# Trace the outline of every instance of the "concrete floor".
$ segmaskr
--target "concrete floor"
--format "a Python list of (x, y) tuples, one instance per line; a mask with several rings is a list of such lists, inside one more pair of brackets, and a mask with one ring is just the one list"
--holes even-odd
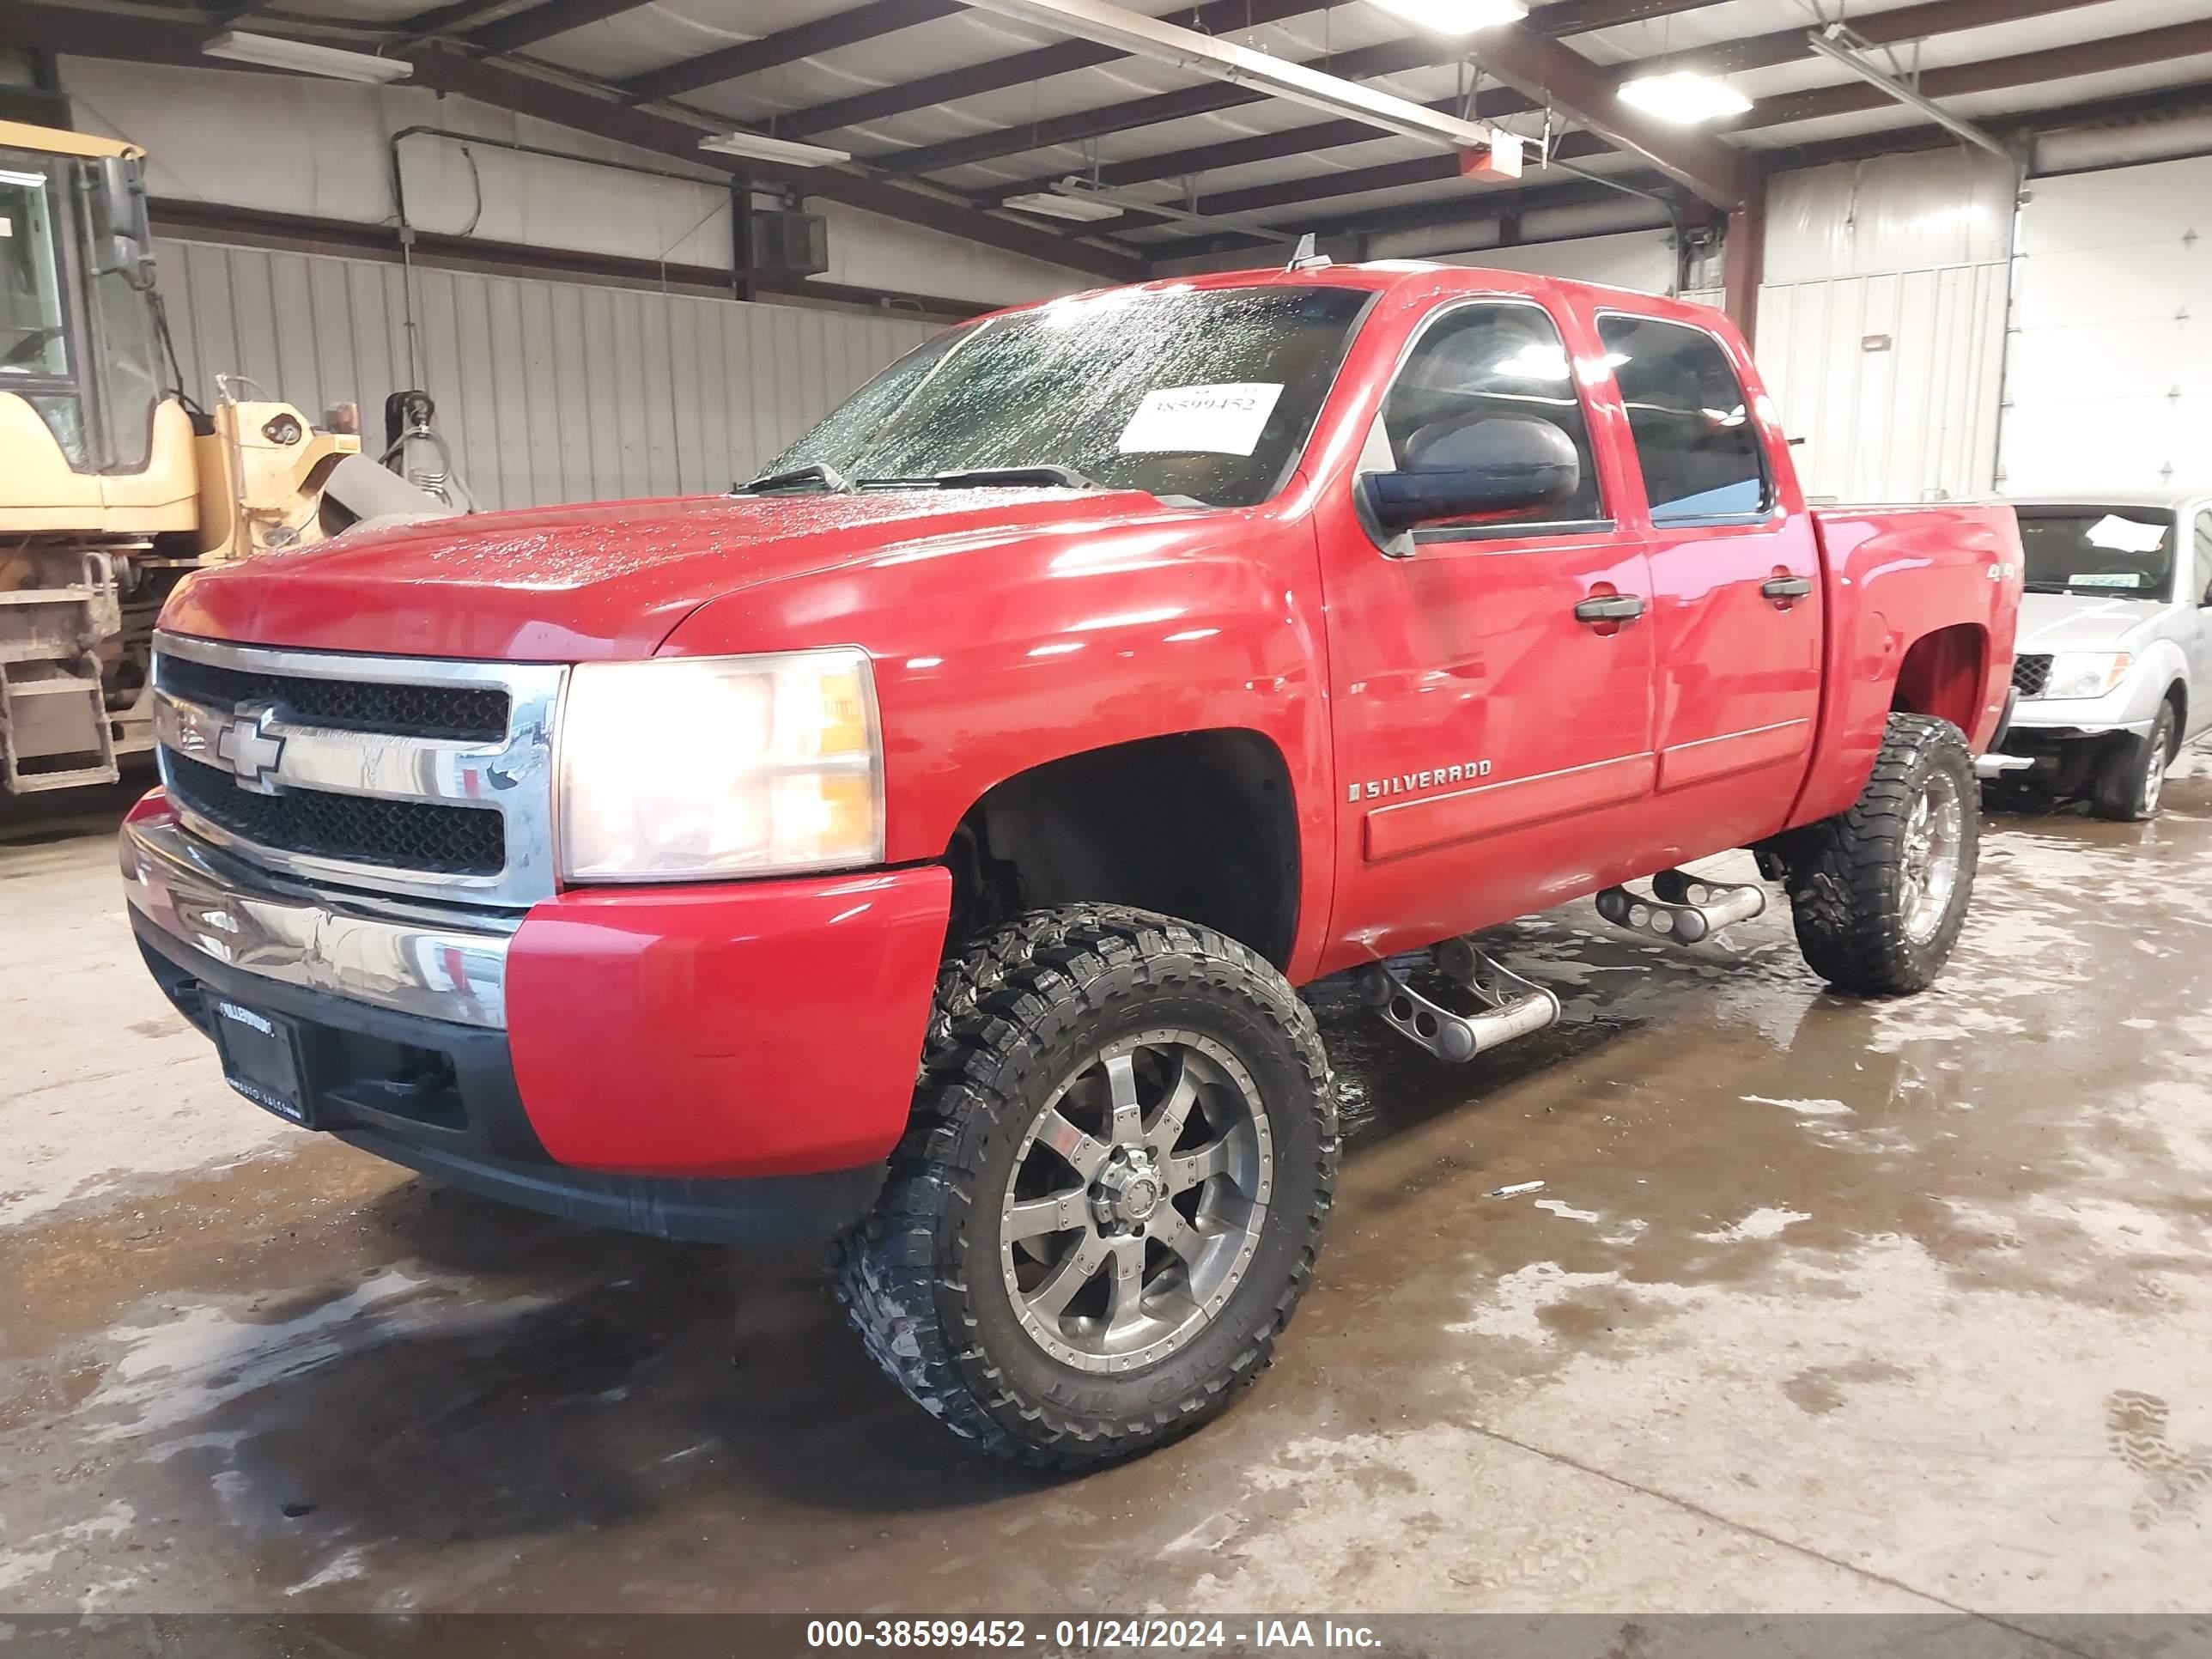
[(1432, 1065), (1325, 986), (1317, 995), (1356, 1127), (1323, 1269), (1271, 1373), (1224, 1420), (1150, 1460), (1073, 1483), (1016, 1474), (972, 1456), (894, 1392), (848, 1341), (808, 1265), (591, 1234), (477, 1201), (287, 1127), (227, 1091), (205, 1044), (170, 1014), (133, 959), (109, 852), (112, 811), (80, 826), (16, 812), (0, 853), (0, 1611), (404, 1608), (1016, 1612), (1136, 1609), (2151, 1611), (2204, 1607), (2212, 1485), (2212, 769), (2196, 762), (2156, 826), (2105, 825), (2073, 814), (1994, 820), (1966, 943), (1936, 994), (1881, 1006), (1827, 996), (1799, 966), (1781, 914), (1736, 930), (1741, 951), (1661, 952), (1603, 928), (1585, 905), (1513, 931), (1511, 958), (1569, 996), (1570, 1023), (1466, 1069)]

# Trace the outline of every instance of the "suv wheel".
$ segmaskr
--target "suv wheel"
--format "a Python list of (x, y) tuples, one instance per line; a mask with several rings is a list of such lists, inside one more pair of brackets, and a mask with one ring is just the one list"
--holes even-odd
[(2113, 821), (2142, 821), (2156, 816), (2167, 769), (2173, 751), (2177, 722), (2172, 703), (2164, 702), (2152, 731), (2143, 738), (2130, 737), (2116, 744), (2095, 775), (2092, 805), (2096, 816)]
[(1034, 1465), (1075, 1469), (1133, 1455), (1206, 1421), (1261, 1369), (1311, 1275), (1332, 1192), (1338, 1146), (1332, 1082), (1312, 1016), (1280, 975), (1249, 950), (1208, 929), (1130, 908), (1087, 905), (1032, 913), (979, 940), (943, 971), (915, 1113), (874, 1216), (839, 1243), (836, 1293), (867, 1348), (907, 1393), (946, 1425), (996, 1454)]
[(1874, 994), (1898, 994), (1925, 989), (1947, 962), (1963, 925), (1978, 860), (1979, 820), (1973, 757), (1962, 733), (1949, 721), (1899, 713), (1889, 717), (1884, 742), (1861, 797), (1848, 811), (1797, 832), (1789, 849), (1786, 878), (1800, 949), (1812, 969), (1840, 990)]

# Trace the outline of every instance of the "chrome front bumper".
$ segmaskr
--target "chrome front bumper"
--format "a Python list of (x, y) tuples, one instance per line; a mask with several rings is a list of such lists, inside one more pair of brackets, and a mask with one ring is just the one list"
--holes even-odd
[(354, 903), (279, 881), (200, 841), (172, 819), (149, 817), (125, 823), (119, 839), (119, 859), (129, 903), (149, 924), (190, 950), (229, 967), (295, 988), (320, 991), (404, 1014), (501, 1030), (506, 1026), (505, 975), (511, 933), (520, 921), (484, 917), (480, 926), (463, 927), (430, 908), (362, 899)]

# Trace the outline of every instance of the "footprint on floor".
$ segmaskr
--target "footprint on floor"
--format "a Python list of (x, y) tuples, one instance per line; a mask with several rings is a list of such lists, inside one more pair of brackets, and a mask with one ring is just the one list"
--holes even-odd
[(2212, 1447), (2176, 1448), (2166, 1438), (2171, 1408), (2163, 1398), (2124, 1389), (2110, 1394), (2105, 1404), (2108, 1441), (2115, 1455), (2142, 1478), (2146, 1488), (2133, 1507), (2133, 1517), (2139, 1530), (2193, 1515), (2212, 1488)]

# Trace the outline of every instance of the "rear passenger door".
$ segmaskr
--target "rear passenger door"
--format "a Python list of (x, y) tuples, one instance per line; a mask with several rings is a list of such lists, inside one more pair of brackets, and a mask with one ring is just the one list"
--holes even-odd
[(1643, 867), (1652, 870), (1757, 840), (1782, 828), (1811, 755), (1820, 684), (1824, 596), (1818, 542), (1801, 499), (1769, 463), (1766, 436), (1747, 387), (1747, 372), (1717, 334), (1686, 323), (1601, 311), (1595, 319), (1601, 344), (1627, 413), (1643, 500), (1626, 506), (1647, 537), (1654, 595), (1651, 634), (1657, 655), (1656, 788), (1641, 838)]
[[(1538, 416), (1566, 431), (1582, 459), (1582, 484), (1573, 499), (1511, 518), (1424, 527), (1389, 548), (1358, 522), (1347, 501), (1320, 519), (1340, 787), (1336, 963), (1390, 953), (1550, 906), (1615, 879), (1650, 787), (1651, 630), (1641, 619), (1650, 586), (1639, 538), (1614, 522), (1608, 481), (1601, 478), (1575, 367), (1591, 355), (1583, 342), (1571, 355), (1551, 313), (1531, 300), (1484, 296), (1443, 304), (1417, 330), (1383, 398), (1357, 471), (1396, 471), (1415, 433), (1504, 415)], [(1592, 613), (1593, 600), (1629, 614), (1626, 623)]]

